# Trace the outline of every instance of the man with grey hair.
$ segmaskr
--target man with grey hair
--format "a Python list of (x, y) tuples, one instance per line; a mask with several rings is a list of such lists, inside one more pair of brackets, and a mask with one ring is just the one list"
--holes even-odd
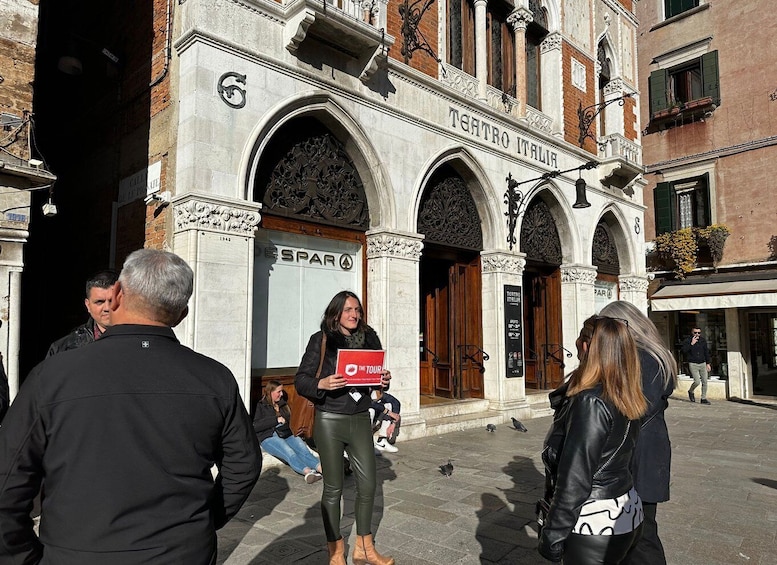
[[(126, 260), (111, 303), (113, 324), (95, 344), (49, 357), (31, 372), (0, 428), (0, 563), (43, 563), (119, 565), (142, 563), (178, 563), (210, 565), (216, 563), (216, 531), (235, 515), (252, 490), (261, 470), (261, 452), (233, 376), (224, 365), (180, 345), (171, 329), (185, 317), (193, 286), (193, 272), (181, 258), (169, 252), (145, 249), (132, 253)], [(44, 476), (46, 486), (41, 509), (40, 537), (35, 535), (29, 513)], [(214, 481), (211, 470), (214, 463), (220, 472)]]

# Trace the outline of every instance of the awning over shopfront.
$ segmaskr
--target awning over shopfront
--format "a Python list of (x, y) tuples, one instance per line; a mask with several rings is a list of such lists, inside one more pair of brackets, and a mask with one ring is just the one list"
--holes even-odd
[(764, 279), (698, 284), (682, 284), (665, 286), (653, 294), (650, 300), (652, 311), (675, 311), (773, 306), (777, 307), (777, 279)]

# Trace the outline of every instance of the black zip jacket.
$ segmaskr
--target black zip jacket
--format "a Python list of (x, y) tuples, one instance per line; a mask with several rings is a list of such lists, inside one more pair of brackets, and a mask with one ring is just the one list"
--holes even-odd
[[(347, 386), (342, 389), (331, 391), (318, 389), (318, 382), (316, 374), (320, 360), (321, 345), (323, 332), (319, 331), (312, 335), (302, 359), (295, 378), (295, 386), (298, 393), (313, 402), (317, 410), (342, 414), (354, 414), (368, 411), (371, 405), (370, 387), (361, 387), (355, 389), (361, 393), (361, 397), (357, 403), (349, 393), (353, 388)], [(337, 351), (348, 347), (342, 334), (328, 334), (325, 355), (320, 378), (325, 378), (335, 373), (336, 367)], [(365, 343), (363, 349), (382, 349), (379, 338), (372, 328), (367, 327), (365, 331)]]
[[(278, 416), (275, 411), (273, 406), (266, 403), (261, 400), (257, 404), (253, 424), (254, 430), (257, 436), (259, 443), (272, 436), (278, 423)], [(285, 399), (281, 398), (278, 403), (280, 415), (285, 418), (287, 424), (291, 425), (291, 417), (289, 408)]]
[(639, 431), (639, 421), (631, 422), (609, 402), (601, 398), (601, 385), (562, 400), (547, 437), (542, 457), (548, 472), (552, 475), (555, 488), (549, 514), (540, 534), (538, 550), (542, 556), (553, 561), (561, 561), (564, 543), (578, 520), (582, 505), (589, 499), (605, 499), (618, 497), (629, 491), (633, 485), (630, 463)]

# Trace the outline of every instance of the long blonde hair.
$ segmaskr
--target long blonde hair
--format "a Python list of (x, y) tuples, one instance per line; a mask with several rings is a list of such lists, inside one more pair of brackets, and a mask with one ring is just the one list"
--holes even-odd
[(647, 402), (642, 390), (640, 363), (635, 342), (630, 333), (629, 327), (626, 321), (605, 317), (597, 317), (587, 354), (570, 380), (567, 396), (572, 396), (601, 384), (603, 398), (609, 401), (630, 420), (640, 419), (647, 410)]
[(676, 360), (665, 344), (654, 323), (634, 305), (625, 301), (615, 301), (602, 308), (601, 315), (616, 318), (622, 318), (628, 320), (630, 329), (638, 348), (643, 350), (656, 360), (662, 371), (662, 375), (665, 386), (672, 382), (677, 383), (677, 374), (678, 370)]

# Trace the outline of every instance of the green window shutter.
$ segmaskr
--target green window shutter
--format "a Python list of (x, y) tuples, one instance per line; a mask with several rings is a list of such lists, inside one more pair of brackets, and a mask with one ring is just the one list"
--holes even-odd
[(700, 212), (704, 216), (699, 218), (698, 225), (700, 227), (705, 227), (712, 224), (711, 213), (711, 204), (709, 184), (709, 173), (705, 173), (700, 178), (699, 187), (697, 190), (697, 205)]
[(668, 71), (665, 69), (660, 69), (652, 72), (649, 78), (649, 86), (650, 108), (651, 117), (661, 110), (669, 108), (669, 103), (667, 94), (668, 82)]
[(703, 87), (703, 97), (712, 96), (713, 103), (720, 106), (720, 92), (718, 62), (718, 51), (712, 51), (701, 56), (701, 64)]
[(674, 230), (674, 220), (675, 194), (671, 183), (667, 182), (657, 183), (657, 185), (654, 190), (654, 205), (656, 236)]

